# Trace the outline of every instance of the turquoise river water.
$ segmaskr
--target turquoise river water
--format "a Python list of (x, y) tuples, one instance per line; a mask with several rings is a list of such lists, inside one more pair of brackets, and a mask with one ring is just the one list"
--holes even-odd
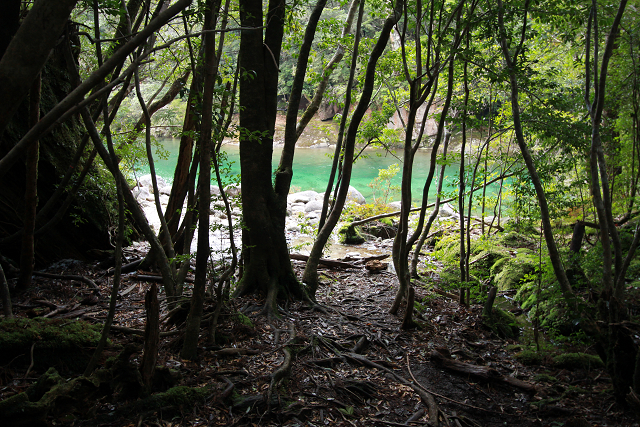
[[(321, 192), (325, 191), (331, 168), (334, 147), (300, 147), (296, 149), (293, 169), (292, 192), (310, 190)], [(392, 154), (372, 149), (366, 151), (366, 156), (357, 160), (354, 166), (351, 185), (361, 192), (368, 202), (372, 199), (373, 191), (369, 185), (378, 175), (379, 169), (385, 169), (395, 163), (402, 165), (402, 158), (395, 158)], [(412, 184), (412, 194), (415, 203), (420, 201), (423, 186), (427, 176), (430, 162), (430, 150), (419, 150), (415, 157)], [(154, 161), (158, 175), (171, 182), (177, 158), (179, 146), (179, 139), (160, 139), (163, 149), (170, 154), (167, 160), (158, 159)], [(232, 163), (232, 173), (240, 173), (238, 145), (225, 145), (223, 149)], [(453, 182), (458, 172), (458, 165), (454, 164), (446, 168), (444, 191), (449, 192), (455, 190), (456, 186)], [(277, 167), (280, 155), (281, 149), (274, 148), (273, 167)], [(392, 180), (391, 184), (399, 188), (401, 181), (401, 171)], [(430, 201), (434, 201), (436, 184), (434, 179), (430, 193)], [(399, 190), (389, 197), (389, 201), (400, 200)], [(148, 173), (148, 168), (140, 168), (140, 173)], [(378, 191), (377, 197), (381, 196)]]

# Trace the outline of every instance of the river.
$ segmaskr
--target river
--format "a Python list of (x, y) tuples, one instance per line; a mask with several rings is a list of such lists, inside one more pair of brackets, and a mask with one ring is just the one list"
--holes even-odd
[[(292, 192), (310, 190), (321, 192), (325, 191), (330, 172), (334, 147), (322, 146), (298, 147), (295, 154), (293, 169)], [(357, 160), (354, 166), (351, 185), (361, 192), (367, 201), (371, 201), (373, 196), (373, 190), (369, 185), (378, 175), (379, 169), (385, 169), (395, 163), (402, 167), (402, 159), (381, 150), (373, 149), (367, 149), (364, 156)], [(158, 175), (171, 183), (178, 154), (179, 144), (179, 139), (163, 138), (158, 141), (169, 155), (167, 159), (156, 159), (155, 164)], [(415, 156), (412, 184), (413, 199), (416, 204), (420, 201), (423, 186), (427, 176), (430, 163), (430, 150), (420, 149)], [(232, 164), (230, 173), (239, 174), (240, 170), (238, 145), (227, 144), (222, 147)], [(453, 164), (446, 169), (444, 192), (449, 192), (457, 189), (454, 180), (458, 174), (458, 164)], [(401, 183), (401, 170), (390, 182), (399, 189), (390, 196), (388, 201), (400, 200), (399, 187)], [(277, 167), (282, 148), (274, 148), (273, 167)], [(430, 193), (430, 200), (435, 194), (436, 184), (434, 179)], [(142, 166), (139, 173), (148, 173), (148, 168)], [(383, 196), (378, 190), (377, 197)]]

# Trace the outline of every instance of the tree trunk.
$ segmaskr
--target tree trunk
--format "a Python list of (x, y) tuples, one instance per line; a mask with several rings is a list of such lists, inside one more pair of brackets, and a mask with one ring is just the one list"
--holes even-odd
[(9, 289), (8, 284), (4, 271), (0, 263), (0, 296), (2, 301), (3, 307), (3, 315), (7, 318), (13, 318), (11, 297)]
[(198, 238), (196, 260), (196, 273), (190, 307), (187, 319), (185, 336), (181, 356), (186, 359), (194, 360), (197, 356), (197, 347), (203, 310), (210, 251), (209, 238), (210, 209), (211, 199), (210, 191), (211, 173), (211, 154), (213, 99), (213, 93), (217, 71), (216, 67), (215, 35), (211, 30), (215, 29), (220, 6), (220, 0), (208, 0), (206, 6), (204, 28), (209, 31), (203, 36), (205, 56), (205, 71), (202, 110), (202, 117), (198, 147), (200, 154), (198, 217)]
[(339, 218), (345, 203), (351, 176), (357, 132), (360, 124), (368, 108), (373, 93), (375, 72), (377, 63), (387, 44), (392, 29), (398, 21), (402, 13), (404, 5), (404, 0), (396, 0), (393, 11), (386, 19), (377, 41), (372, 50), (367, 64), (362, 94), (357, 106), (354, 111), (351, 121), (348, 128), (344, 148), (344, 160), (342, 174), (342, 178), (335, 202), (330, 214), (325, 224), (319, 232), (312, 248), (309, 259), (304, 272), (303, 280), (312, 286), (314, 291), (317, 286), (317, 266), (324, 247)]
[(159, 339), (160, 336), (158, 290), (157, 286), (154, 282), (147, 292), (145, 298), (146, 321), (145, 328), (145, 336), (143, 357), (140, 368), (142, 378), (147, 394), (151, 392), (153, 377), (157, 360)]
[[(20, 265), (20, 275), (18, 279), (17, 288), (25, 290), (31, 286), (31, 279), (34, 266), (35, 250), (34, 236), (36, 223), (36, 216), (38, 201), (37, 191), (38, 171), (39, 143), (37, 141), (27, 150), (26, 161), (26, 180), (25, 203), (22, 242)], [(40, 118), (41, 78), (39, 73), (30, 90), (29, 109), (29, 125), (34, 126)]]
[[(305, 298), (305, 292), (295, 276), (289, 259), (284, 227), (286, 208), (271, 184), (271, 162), (273, 150), (273, 138), (277, 108), (277, 89), (278, 69), (282, 41), (285, 9), (283, 0), (270, 0), (265, 25), (264, 41), (260, 31), (246, 29), (241, 32), (240, 55), (240, 66), (244, 73), (240, 83), (240, 146), (241, 186), (244, 223), (243, 240), (244, 273), (233, 296), (239, 296), (255, 292), (266, 295), (265, 314), (272, 315), (276, 312), (278, 298)], [(257, 0), (242, 0), (240, 17), (243, 28), (257, 28), (263, 25), (262, 3)]]
[(78, 0), (62, 0), (54, 2), (40, 0), (36, 1), (10, 42), (0, 60), (0, 99), (4, 100), (0, 105), (0, 137), (28, 92), (34, 80), (41, 70), (62, 33), (71, 12)]

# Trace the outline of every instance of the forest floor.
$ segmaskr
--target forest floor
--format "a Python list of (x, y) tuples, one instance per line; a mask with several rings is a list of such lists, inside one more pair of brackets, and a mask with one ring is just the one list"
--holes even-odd
[[(324, 280), (316, 295), (323, 311), (295, 302), (283, 307), (281, 318), (270, 321), (258, 312), (262, 302), (248, 297), (231, 300), (223, 309), (219, 321), (217, 346), (202, 339), (198, 361), (180, 359), (181, 336), (170, 333), (161, 338), (157, 365), (180, 371), (179, 385), (205, 390), (197, 398), (179, 405), (133, 406), (114, 391), (100, 396), (87, 414), (51, 410), (45, 424), (68, 426), (354, 426), (614, 426), (638, 425), (636, 420), (614, 400), (608, 375), (600, 368), (569, 370), (546, 365), (524, 366), (512, 357), (519, 342), (499, 338), (482, 324), (480, 306), (463, 307), (452, 298), (423, 289), (416, 289), (416, 299), (424, 308), (417, 317), (420, 328), (403, 332), (401, 318), (387, 313), (395, 295), (396, 276), (388, 272), (372, 273), (362, 269), (321, 269)], [(46, 301), (53, 318), (69, 316), (99, 323), (106, 318), (110, 288), (104, 271), (83, 263), (66, 263), (48, 270), (53, 273), (89, 276), (99, 286), (102, 296), (96, 300), (90, 288), (77, 281), (37, 277), (32, 289), (15, 299), (16, 316), (25, 317)], [(117, 307), (115, 326), (144, 330), (145, 319), (144, 300), (151, 283), (125, 276)], [(0, 401), (28, 388), (45, 370), (36, 368), (27, 372), (28, 365), (15, 363), (0, 367)], [(116, 355), (128, 344), (143, 345), (143, 336), (112, 330), (111, 343), (103, 355), (103, 360)], [(280, 383), (271, 385), (272, 375), (284, 364), (286, 352), (292, 355), (290, 369)], [(79, 375), (63, 366), (56, 366), (65, 379)], [(438, 415), (428, 412), (429, 397), (435, 399)], [(133, 366), (141, 360), (141, 352), (134, 352), (130, 360)], [(161, 304), (161, 320), (167, 315), (166, 304)], [(294, 261), (298, 273), (304, 262)], [(206, 306), (206, 313), (213, 313), (213, 306)], [(172, 329), (164, 322), (162, 331)], [(252, 322), (236, 313), (243, 312)], [(561, 351), (578, 351), (567, 347)]]

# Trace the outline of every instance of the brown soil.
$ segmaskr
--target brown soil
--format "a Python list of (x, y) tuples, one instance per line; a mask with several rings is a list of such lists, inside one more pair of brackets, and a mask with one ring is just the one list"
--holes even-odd
[[(435, 425), (464, 426), (615, 426), (638, 425), (630, 413), (613, 400), (609, 376), (601, 369), (567, 371), (549, 366), (522, 366), (506, 348), (515, 342), (501, 339), (482, 326), (479, 306), (463, 307), (449, 298), (419, 289), (415, 298), (424, 308), (416, 318), (422, 328), (411, 331), (400, 331), (402, 319), (386, 313), (395, 295), (395, 277), (387, 272), (373, 274), (364, 269), (352, 270), (322, 270), (325, 280), (317, 295), (322, 309), (312, 309), (300, 303), (292, 303), (282, 308), (282, 317), (270, 323), (258, 312), (262, 301), (246, 298), (229, 301), (222, 312), (216, 345), (201, 341), (200, 359), (194, 362), (179, 358), (180, 335), (162, 337), (158, 365), (176, 368), (182, 373), (181, 385), (210, 388), (207, 399), (179, 408), (123, 414), (119, 411), (128, 401), (115, 401), (112, 394), (99, 399), (88, 420), (62, 413), (46, 420), (51, 425), (80, 426), (409, 426)], [(51, 272), (89, 276), (101, 289), (101, 296), (95, 306), (91, 300), (92, 291), (86, 284), (74, 281), (38, 277), (32, 289), (14, 299), (16, 315), (27, 316), (42, 308), (44, 299), (53, 307), (67, 307), (53, 317), (68, 316), (68, 310), (74, 311), (73, 316), (93, 322), (103, 321), (108, 307), (109, 281), (102, 270), (82, 264), (66, 264)], [(150, 283), (126, 277), (117, 308), (116, 325), (144, 330), (144, 297)], [(43, 370), (31, 370), (26, 378), (27, 365), (11, 364), (0, 368), (0, 400), (24, 390), (42, 374)], [(432, 357), (434, 350), (470, 365), (494, 368), (495, 381), (443, 369)], [(112, 344), (103, 357), (115, 355), (126, 343), (142, 343), (142, 337), (113, 330)], [(285, 348), (293, 354), (290, 373), (281, 383), (270, 386), (272, 375), (285, 360)], [(437, 403), (440, 415), (429, 414), (416, 389), (431, 394)], [(253, 321), (251, 328), (232, 319), (239, 310)], [(555, 383), (539, 381), (541, 373), (556, 378)], [(500, 379), (518, 379), (517, 386)], [(139, 363), (142, 354), (136, 354), (132, 360)], [(166, 306), (161, 306), (161, 319), (166, 313)], [(271, 392), (272, 398), (268, 405), (265, 397)], [(63, 376), (72, 377), (72, 372), (62, 372)], [(529, 385), (535, 386), (535, 391), (526, 391)], [(293, 326), (296, 339), (289, 334)], [(296, 269), (304, 265), (295, 261)]]

